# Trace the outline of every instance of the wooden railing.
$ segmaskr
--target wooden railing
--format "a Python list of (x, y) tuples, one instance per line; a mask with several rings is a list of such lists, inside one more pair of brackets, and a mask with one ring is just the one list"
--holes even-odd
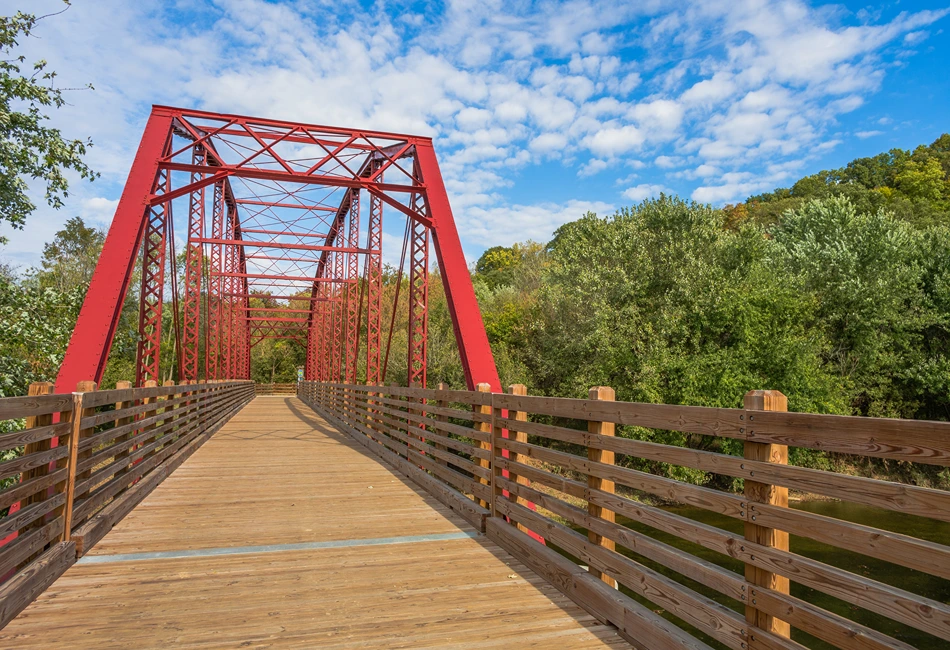
[[(857, 573), (789, 549), (790, 535), (945, 580), (950, 580), (950, 546), (914, 536), (788, 507), (788, 490), (854, 503), (931, 522), (950, 522), (950, 492), (787, 464), (789, 446), (848, 456), (941, 466), (950, 466), (950, 423), (788, 413), (782, 393), (756, 390), (746, 396), (744, 410), (615, 402), (612, 389), (595, 387), (587, 400), (527, 396), (522, 386), (503, 393), (433, 390), (301, 382), (297, 394), (312, 407), (428, 489), (602, 621), (612, 622), (637, 648), (787, 649), (830, 646), (852, 650), (950, 647), (950, 604), (924, 596), (858, 562)], [(699, 449), (614, 435), (616, 425), (743, 442), (743, 457)], [(705, 472), (741, 482), (741, 492), (695, 485), (631, 468), (637, 459)], [(712, 513), (717, 526), (662, 506), (673, 502)]]
[(255, 395), (295, 395), (297, 391), (297, 383), (257, 383), (255, 386)]
[(52, 394), (52, 383), (31, 384), (28, 397), (0, 398), (0, 422), (12, 423), (15, 430), (0, 434), (0, 451), (11, 457), (0, 463), (0, 539), (0, 628), (8, 622), (102, 537), (172, 471), (255, 395), (252, 381), (187, 384), (131, 388), (129, 382), (120, 382), (116, 390), (97, 391), (94, 382), (81, 382), (73, 394)]

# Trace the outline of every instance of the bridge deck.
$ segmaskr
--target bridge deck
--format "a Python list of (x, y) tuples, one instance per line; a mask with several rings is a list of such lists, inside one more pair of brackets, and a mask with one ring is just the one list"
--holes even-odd
[(258, 397), (190, 458), (81, 560), (0, 633), (0, 648), (212, 648), (496, 647), (500, 646), (570, 648), (628, 647), (622, 640), (416, 486), (366, 454), (361, 447), (292, 397)]

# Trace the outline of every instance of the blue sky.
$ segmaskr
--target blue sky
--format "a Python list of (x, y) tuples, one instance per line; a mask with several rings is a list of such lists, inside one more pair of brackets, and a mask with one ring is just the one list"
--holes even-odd
[[(529, 239), (546, 241), (558, 226), (591, 210), (601, 214), (665, 191), (719, 205), (791, 183), (800, 176), (894, 147), (910, 148), (949, 131), (950, 82), (945, 64), (950, 58), (948, 3), (892, 2), (878, 4), (748, 0), (606, 2), (599, 0), (560, 2), (465, 0), (446, 3), (228, 0), (76, 0), (66, 13), (44, 20), (22, 49), (28, 59), (46, 58), (64, 87), (96, 87), (68, 92), (69, 103), (53, 119), (67, 136), (94, 138), (89, 161), (103, 176), (93, 184), (75, 182), (64, 210), (39, 209), (23, 232), (1, 231), (12, 239), (0, 256), (23, 267), (36, 263), (43, 245), (68, 217), (78, 214), (96, 224), (108, 226), (152, 102), (326, 124), (433, 135), (467, 256), (473, 262), (484, 248)], [(4, 15), (25, 7), (38, 14), (60, 10), (61, 0), (0, 1)]]

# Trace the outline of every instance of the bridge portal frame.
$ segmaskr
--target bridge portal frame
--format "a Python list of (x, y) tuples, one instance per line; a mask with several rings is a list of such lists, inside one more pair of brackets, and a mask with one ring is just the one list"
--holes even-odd
[[(349, 129), (155, 105), (150, 114), (56, 382), (56, 391), (70, 391), (82, 380), (101, 382), (129, 287), (145, 243), (140, 312), (140, 339), (137, 367), (137, 380), (160, 379), (165, 246), (174, 244), (171, 202), (178, 197), (190, 197), (185, 290), (199, 293), (185, 296), (184, 338), (175, 318), (179, 380), (196, 380), (199, 340), (205, 341), (205, 379), (238, 379), (250, 376), (250, 349), (264, 337), (278, 336), (307, 343), (306, 378), (355, 377), (360, 331), (354, 328), (366, 299), (366, 366), (368, 383), (382, 383), (379, 362), (381, 354), (382, 213), (384, 205), (405, 216), (412, 236), (409, 308), (409, 381), (425, 386), (429, 247), (434, 247), (468, 389), (485, 382), (498, 391), (501, 387), (431, 138), (378, 131)], [(249, 279), (267, 276), (250, 271), (246, 248), (270, 248), (288, 264), (300, 264), (287, 254), (319, 252), (309, 296), (292, 296), (310, 305), (306, 319), (289, 327), (258, 328), (251, 321)], [(299, 220), (247, 228), (249, 233), (275, 233), (270, 241), (254, 240), (243, 234), (240, 210), (300, 210), (309, 215), (330, 215), (327, 232), (303, 234), (325, 238), (323, 246), (288, 244), (277, 239), (299, 235)], [(302, 200), (289, 190), (279, 197), (237, 197), (231, 183), (238, 182), (325, 189), (343, 194), (336, 208), (320, 201)], [(212, 241), (202, 237), (194, 222), (203, 220), (201, 206), (208, 186), (214, 189)], [(201, 250), (208, 244), (204, 338), (199, 334)], [(358, 248), (360, 192), (367, 192), (367, 245)], [(171, 180), (174, 174), (187, 174), (188, 181), (175, 188)], [(359, 254), (364, 256), (362, 280), (357, 275)], [(272, 278), (272, 289), (287, 288)], [(173, 145), (176, 137), (186, 142), (181, 148)], [(176, 289), (172, 256), (172, 290)]]

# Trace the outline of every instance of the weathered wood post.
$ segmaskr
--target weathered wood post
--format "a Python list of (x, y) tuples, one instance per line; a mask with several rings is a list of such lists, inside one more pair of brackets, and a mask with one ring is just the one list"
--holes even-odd
[[(26, 429), (32, 429), (53, 425), (53, 413), (45, 415), (31, 415), (26, 418)], [(42, 395), (50, 395), (53, 391), (53, 383), (46, 381), (34, 381), (25, 393), (31, 397)], [(48, 439), (37, 442), (28, 442), (23, 449), (23, 455), (27, 456), (49, 450), (52, 446), (52, 441)], [(49, 474), (49, 462), (42, 465), (25, 471), (20, 477), (20, 482), (25, 483), (31, 479)], [(20, 503), (20, 507), (24, 508), (32, 503), (36, 503), (46, 500), (48, 490), (41, 490), (35, 494), (24, 499)], [(32, 522), (20, 529), (20, 535), (24, 534), (31, 528), (37, 527), (42, 524), (42, 520)]]
[[(427, 411), (425, 415), (440, 422), (448, 422), (447, 416), (438, 414), (432, 415)], [(436, 406), (440, 408), (446, 408), (448, 405), (448, 401), (441, 399), (435, 400), (428, 400), (427, 404), (434, 401)], [(448, 390), (448, 386), (444, 382), (440, 382), (437, 387), (437, 391), (444, 391)], [(444, 444), (436, 443), (435, 448), (443, 452), (447, 452), (448, 448)], [(443, 466), (448, 466), (448, 462), (440, 458), (434, 458), (432, 460)], [(448, 437), (448, 433), (443, 430), (436, 430), (437, 435)]]
[[(509, 430), (508, 439), (524, 444), (528, 443), (528, 436), (526, 432)], [(509, 480), (520, 485), (530, 486), (530, 481), (526, 478), (509, 469)], [(527, 422), (529, 414), (525, 411), (509, 411), (507, 418), (521, 422)], [(527, 396), (527, 390), (524, 384), (513, 384), (508, 387), (508, 392), (513, 395)], [(512, 462), (526, 464), (526, 457), (516, 452), (509, 452), (508, 460)], [(529, 507), (531, 502), (520, 496), (513, 497), (509, 494), (509, 499), (525, 507)], [(529, 533), (528, 529), (519, 522), (516, 527), (522, 532)]]
[[(588, 432), (593, 435), (606, 436), (615, 436), (615, 424), (611, 422), (588, 421)], [(594, 448), (588, 446), (588, 460), (611, 465), (615, 463), (615, 452)], [(614, 401), (616, 396), (613, 387), (599, 386), (589, 389), (589, 400), (594, 401)], [(588, 488), (611, 493), (615, 493), (615, 483), (609, 480), (589, 475), (588, 480)], [(588, 512), (590, 516), (602, 519), (611, 523), (615, 522), (615, 513), (595, 504), (588, 503)], [(588, 537), (590, 542), (609, 550), (615, 550), (615, 542), (589, 530)], [(589, 572), (614, 588), (617, 586), (616, 580), (590, 566)]]
[[(789, 537), (788, 532), (755, 524), (756, 514), (755, 503), (762, 503), (782, 507), (788, 507), (788, 489), (745, 478), (744, 483), (744, 495), (750, 504), (745, 525), (745, 537), (748, 541), (785, 551), (789, 550)], [(750, 625), (782, 637), (790, 637), (790, 624), (755, 608), (756, 587), (762, 587), (789, 594), (789, 582), (787, 578), (746, 563), (745, 577), (750, 586), (748, 599), (746, 603), (746, 620)], [(787, 397), (777, 390), (752, 390), (744, 396), (744, 429), (750, 434), (756, 429), (755, 411), (787, 411)], [(784, 445), (744, 441), (744, 459), (781, 464), (788, 464), (788, 447)], [(753, 632), (750, 636), (750, 648), (756, 648)]]
[[(490, 404), (474, 404), (472, 412), (491, 417), (492, 409)], [(482, 422), (474, 421), (474, 429), (482, 432), (488, 434), (490, 439), (492, 432), (492, 426), (490, 422)], [(487, 383), (480, 383), (476, 385), (477, 392), (484, 393), (491, 393), (491, 386)], [(493, 464), (491, 461), (480, 458), (476, 460), (478, 465), (490, 471)], [(491, 452), (493, 445), (489, 442), (481, 440), (477, 442), (481, 449)], [(489, 487), (490, 481), (478, 476), (478, 482)], [(485, 508), (491, 508), (492, 505), (479, 498), (479, 504)]]
[[(128, 458), (132, 447), (128, 445), (117, 452), (115, 458), (117, 461), (123, 458)], [(131, 407), (134, 401), (128, 400), (121, 400), (115, 403), (115, 409), (118, 411)], [(130, 424), (133, 420), (132, 416), (117, 418), (114, 423), (116, 428)], [(116, 390), (128, 390), (132, 388), (132, 382), (128, 381), (116, 381)], [(133, 430), (119, 436), (116, 440), (116, 445), (129, 439), (134, 435)], [(127, 465), (116, 470), (116, 477), (120, 476), (128, 472), (129, 466)]]
[[(53, 425), (53, 414), (47, 414), (30, 416), (26, 417), (26, 428), (29, 429)], [(53, 393), (54, 385), (50, 382), (32, 382), (28, 388), (28, 396), (41, 396)], [(51, 438), (42, 441), (26, 443), (23, 455), (25, 456), (46, 451), (51, 449)], [(40, 466), (23, 472), (20, 479), (21, 483), (25, 483), (32, 479), (48, 475), (49, 471), (49, 462)], [(31, 504), (44, 501), (48, 494), (47, 488), (25, 498), (21, 502), (21, 509)], [(44, 520), (40, 520), (31, 522), (19, 530), (19, 534), (23, 535), (32, 528), (41, 526)]]
[(92, 448), (79, 453), (79, 447), (83, 439), (90, 436), (94, 432), (94, 428), (83, 429), (81, 425), (83, 417), (88, 417), (94, 415), (94, 408), (83, 408), (83, 397), (84, 393), (96, 391), (97, 383), (91, 381), (82, 381), (77, 383), (77, 388), (73, 395), (73, 408), (70, 419), (72, 425), (69, 440), (69, 455), (61, 461), (68, 470), (65, 483), (62, 487), (66, 497), (63, 509), (64, 529), (60, 538), (61, 542), (70, 541), (75, 500), (83, 494), (76, 491), (77, 483), (91, 476), (91, 468), (81, 472), (77, 471), (79, 463), (92, 456)]

